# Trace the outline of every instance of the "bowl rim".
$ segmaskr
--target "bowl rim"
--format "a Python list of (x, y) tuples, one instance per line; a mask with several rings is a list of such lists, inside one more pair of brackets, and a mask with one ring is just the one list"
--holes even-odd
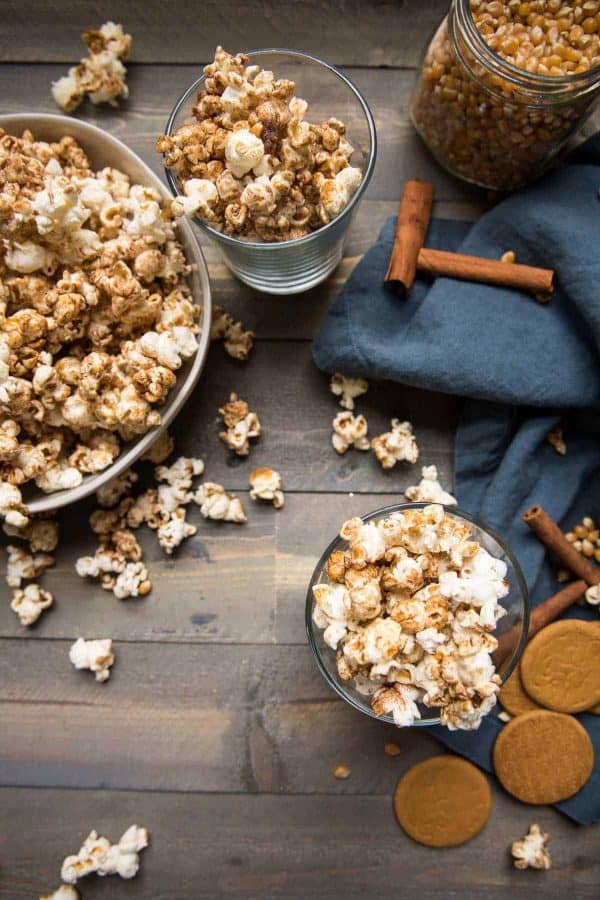
[[(344, 74), (335, 66), (315, 55), (304, 51), (278, 47), (266, 47), (241, 52), (250, 58), (267, 54), (283, 54), (309, 60), (328, 70), (346, 85), (355, 96), (361, 107), (368, 126), (370, 142), (370, 149), (367, 162), (360, 185), (346, 207), (328, 223), (307, 235), (289, 240), (274, 242), (246, 241), (217, 231), (196, 215), (192, 220), (208, 235), (215, 240), (231, 247), (246, 247), (259, 252), (273, 252), (282, 247), (297, 247), (315, 240), (321, 235), (339, 224), (353, 212), (369, 185), (376, 163), (378, 146), (375, 120), (368, 103), (360, 90), (349, 77)], [(199, 90), (206, 77), (203, 73), (179, 97), (168, 118), (164, 133), (169, 136), (173, 133), (174, 121), (181, 108), (191, 95)], [(164, 167), (165, 176), (174, 197), (182, 196), (173, 171)]]
[[(530, 620), (530, 600), (528, 588), (520, 565), (515, 555), (505, 540), (483, 521), (455, 506), (449, 506), (427, 502), (406, 502), (387, 505), (357, 517), (366, 522), (397, 512), (434, 505), (443, 506), (445, 512), (462, 518), (476, 526), (495, 540), (509, 559), (514, 570), (523, 601), (523, 616), (519, 640), (514, 650), (511, 662), (502, 676), (503, 685), (519, 663), (526, 642)], [(342, 540), (338, 535), (329, 544), (319, 559), (313, 571), (308, 587), (305, 608), (305, 624), (308, 642), (321, 673), (331, 688), (344, 700), (356, 710), (378, 721), (395, 725), (392, 715), (378, 716), (371, 708), (358, 704), (330, 674), (323, 661), (322, 655), (316, 642), (312, 618), (314, 603), (312, 589), (318, 583), (317, 579), (331, 553)], [(411, 727), (427, 727), (441, 724), (439, 716), (416, 720)]]
[[(178, 219), (177, 227), (185, 237), (184, 244), (187, 262), (194, 267), (202, 285), (202, 307), (201, 332), (198, 338), (198, 347), (182, 385), (170, 404), (168, 397), (161, 411), (161, 423), (125, 447), (112, 465), (100, 472), (84, 476), (83, 481), (76, 487), (47, 494), (41, 492), (31, 500), (23, 499), (31, 515), (53, 511), (83, 499), (97, 490), (103, 484), (121, 474), (138, 460), (150, 447), (163, 431), (167, 429), (190, 396), (203, 370), (210, 342), (210, 327), (212, 304), (208, 269), (201, 246), (190, 223), (184, 219)], [(65, 134), (72, 134), (77, 140), (85, 141), (83, 135), (110, 145), (130, 162), (139, 168), (149, 184), (157, 190), (165, 200), (171, 200), (170, 195), (162, 181), (138, 155), (123, 142), (108, 132), (93, 124), (77, 118), (53, 113), (39, 113), (34, 111), (0, 114), (0, 127), (7, 131), (27, 128), (36, 134), (36, 124), (62, 125)], [(193, 259), (187, 259), (190, 247), (195, 255)], [(196, 305), (200, 305), (200, 298), (195, 298)], [(103, 149), (99, 146), (100, 156)]]

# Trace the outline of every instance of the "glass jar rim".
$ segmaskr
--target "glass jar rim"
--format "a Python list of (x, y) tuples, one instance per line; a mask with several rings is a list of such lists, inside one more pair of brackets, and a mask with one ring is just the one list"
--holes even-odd
[(489, 47), (477, 27), (471, 11), (470, 0), (454, 0), (450, 15), (450, 26), (449, 31), (456, 51), (463, 64), (468, 65), (458, 44), (454, 23), (458, 24), (462, 36), (466, 41), (469, 49), (480, 62), (489, 68), (497, 70), (499, 75), (515, 85), (529, 91), (537, 90), (541, 93), (561, 99), (567, 99), (572, 91), (583, 94), (600, 88), (600, 62), (583, 72), (554, 76), (528, 72), (505, 59)]
[[(368, 127), (370, 146), (367, 162), (360, 185), (345, 208), (327, 224), (302, 237), (276, 242), (247, 241), (220, 232), (195, 215), (194, 222), (216, 241), (234, 246), (251, 248), (260, 252), (274, 252), (278, 248), (296, 246), (318, 240), (320, 235), (337, 225), (351, 213), (366, 190), (374, 170), (377, 154), (377, 136), (374, 118), (369, 106), (362, 93), (350, 78), (345, 75), (336, 67), (317, 56), (304, 51), (278, 47), (269, 47), (243, 51), (243, 55), (250, 57), (271, 54), (281, 54), (309, 60), (328, 70), (344, 83), (356, 97), (362, 109)], [(165, 134), (171, 136), (175, 119), (181, 108), (191, 95), (199, 90), (206, 77), (203, 73), (181, 95), (170, 113), (165, 128)], [(165, 175), (174, 197), (180, 195), (177, 180), (171, 171), (165, 167)]]

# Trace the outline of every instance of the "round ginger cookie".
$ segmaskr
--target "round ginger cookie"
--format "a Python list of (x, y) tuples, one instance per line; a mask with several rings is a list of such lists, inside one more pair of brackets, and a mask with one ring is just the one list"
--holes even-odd
[(600, 702), (600, 630), (595, 623), (572, 619), (555, 622), (547, 626), (534, 636), (525, 649), (520, 667), (523, 686), (532, 699), (542, 706), (557, 712), (572, 713), (584, 711)]
[(501, 688), (498, 695), (498, 698), (503, 708), (512, 716), (517, 716), (529, 711), (542, 708), (526, 694), (522, 681), (520, 671), (520, 665), (518, 665)]
[(566, 799), (579, 791), (591, 774), (594, 762), (594, 751), (590, 737), (581, 724), (572, 716), (545, 710), (534, 710), (518, 716), (507, 723), (499, 734), (493, 749), (493, 761), (496, 775), (505, 789), (522, 802), (539, 805), (554, 803)]
[(467, 842), (481, 831), (489, 819), (492, 805), (492, 797), (488, 780), (478, 768), (463, 758), (449, 755), (439, 755), (412, 766), (399, 781), (395, 791), (394, 801), (395, 811), (399, 824), (410, 837), (422, 844), (433, 847), (451, 847)]

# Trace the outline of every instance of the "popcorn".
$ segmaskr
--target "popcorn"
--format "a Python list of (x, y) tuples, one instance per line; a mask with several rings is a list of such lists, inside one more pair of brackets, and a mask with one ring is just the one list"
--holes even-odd
[(105, 639), (87, 640), (79, 638), (72, 645), (69, 652), (69, 659), (76, 669), (88, 669), (95, 673), (95, 679), (99, 682), (106, 682), (110, 675), (110, 668), (113, 664), (115, 659), (112, 649), (112, 639)]
[(40, 551), (50, 553), (57, 548), (58, 540), (58, 522), (48, 519), (33, 519), (24, 527), (16, 527), (5, 521), (3, 527), (4, 532), (11, 537), (17, 537), (28, 542), (32, 553)]
[(221, 485), (209, 482), (205, 482), (198, 488), (193, 497), (194, 502), (199, 506), (202, 516), (209, 519), (239, 523), (243, 523), (247, 520), (241, 501), (236, 497), (228, 494)]
[(390, 715), (398, 726), (410, 725), (423, 714), (419, 706), (438, 707), (441, 723), (450, 729), (475, 729), (494, 706), (500, 682), (491, 657), (499, 642), (490, 634), (505, 611), (498, 601), (508, 593), (505, 562), (493, 557), (471, 537), (471, 525), (446, 511), (442, 505), (435, 504), (395, 513), (376, 521), (365, 522), (357, 517), (344, 522), (339, 536), (348, 542), (348, 548), (333, 550), (327, 561), (327, 582), (313, 586), (314, 606), (312, 616), (315, 627), (322, 629), (324, 642), (335, 651), (338, 674), (343, 682), (353, 682), (356, 690), (370, 697), (376, 715)]
[(337, 453), (341, 454), (345, 454), (350, 447), (360, 450), (369, 450), (370, 444), (367, 434), (368, 427), (366, 419), (363, 415), (354, 416), (352, 412), (348, 411), (342, 411), (337, 414), (333, 421), (333, 426), (332, 444)]
[(600, 585), (594, 585), (587, 588), (585, 592), (585, 598), (586, 602), (592, 606), (600, 607)]
[(231, 356), (241, 361), (246, 361), (252, 349), (254, 333), (250, 331), (244, 331), (242, 324), (234, 321), (231, 315), (218, 306), (214, 306), (212, 312), (211, 334), (210, 335), (211, 341), (223, 339), (226, 352)]
[(133, 824), (124, 833), (117, 844), (113, 845), (104, 837), (99, 837), (96, 831), (91, 831), (77, 854), (65, 858), (61, 868), (61, 879), (68, 884), (74, 884), (80, 878), (92, 873), (102, 876), (117, 874), (124, 879), (134, 878), (139, 868), (139, 852), (148, 846), (148, 831)]
[(227, 430), (219, 433), (220, 439), (239, 456), (248, 456), (250, 449), (250, 439), (259, 437), (261, 433), (261, 426), (257, 414), (249, 411), (248, 403), (238, 398), (237, 394), (231, 392), (229, 401), (219, 409), (219, 413), (222, 417)]
[(412, 429), (411, 423), (407, 421), (401, 422), (397, 419), (391, 419), (391, 431), (378, 436), (372, 439), (371, 446), (378, 460), (384, 469), (393, 468), (398, 461), (417, 462), (419, 451)]
[(181, 193), (171, 205), (176, 214), (198, 215), (209, 225), (219, 231), (246, 240), (271, 242), (289, 240), (305, 236), (328, 222), (346, 208), (362, 181), (362, 170), (350, 164), (354, 149), (345, 136), (345, 125), (334, 117), (317, 125), (307, 121), (308, 103), (294, 95), (295, 83), (284, 79), (276, 80), (272, 72), (246, 65), (248, 58), (242, 54), (232, 56), (218, 46), (214, 62), (205, 68), (205, 88), (199, 94), (193, 109), (194, 120), (181, 126), (171, 135), (160, 135), (156, 145), (166, 167), (177, 175)]
[(151, 462), (155, 464), (163, 463), (171, 454), (174, 448), (174, 441), (171, 435), (165, 430), (160, 433), (157, 438), (146, 453), (142, 455), (141, 460)]
[(79, 65), (71, 68), (67, 75), (52, 83), (52, 94), (55, 101), (65, 112), (73, 112), (88, 94), (93, 104), (106, 103), (116, 107), (118, 98), (126, 99), (130, 94), (125, 82), (126, 70), (121, 60), (128, 57), (132, 41), (131, 36), (124, 33), (122, 26), (109, 21), (98, 29), (84, 32), (82, 38), (88, 47), (88, 56), (80, 61)]
[[(159, 410), (176, 381), (176, 372), (197, 350), (197, 313), (184, 280), (189, 270), (169, 210), (161, 208), (161, 195), (151, 188), (130, 183), (128, 176), (108, 167), (94, 173), (82, 149), (68, 136), (53, 144), (38, 141), (27, 131), (19, 139), (0, 132), (0, 204), (6, 210), (0, 222), (4, 266), (0, 326), (0, 516), (9, 516), (8, 527), (25, 528), (26, 510), (16, 490), (30, 481), (47, 493), (79, 486), (85, 474), (103, 471), (118, 457), (122, 445), (161, 423)], [(129, 45), (119, 26), (108, 25), (88, 36), (100, 54)], [(232, 341), (243, 341), (232, 327)]]
[(549, 869), (553, 863), (546, 846), (549, 839), (549, 834), (542, 831), (538, 824), (531, 824), (528, 832), (522, 840), (513, 842), (511, 846), (511, 852), (514, 862), (514, 867), (518, 869), (532, 868), (537, 869)]
[(54, 565), (54, 558), (48, 554), (44, 553), (39, 553), (31, 554), (18, 547), (7, 545), (7, 550), (8, 556), (6, 578), (7, 583), (11, 587), (19, 588), (23, 580), (34, 580), (48, 568)]
[(282, 488), (282, 478), (278, 471), (268, 468), (259, 468), (251, 473), (249, 477), (250, 491), (250, 497), (254, 500), (261, 499), (272, 503), (276, 510), (283, 507), (284, 503), (284, 494)]
[(73, 886), (64, 884), (51, 894), (40, 896), (39, 900), (81, 900), (79, 892)]
[(11, 609), (18, 615), (21, 625), (28, 627), (35, 623), (45, 609), (49, 608), (53, 603), (53, 597), (51, 593), (42, 589), (35, 582), (27, 585), (24, 589), (17, 589), (13, 594), (13, 598), (11, 602)]
[(408, 487), (405, 491), (405, 495), (409, 501), (417, 501), (429, 503), (437, 503), (445, 505), (457, 505), (456, 498), (451, 494), (443, 490), (438, 480), (438, 475), (436, 465), (431, 466), (426, 466), (422, 468), (422, 479), (417, 486)]
[(336, 372), (331, 378), (330, 383), (330, 389), (332, 393), (340, 398), (339, 403), (344, 409), (352, 411), (355, 405), (354, 400), (368, 391), (368, 383), (365, 379), (348, 377)]
[(0, 481), (0, 514), (4, 519), (7, 525), (19, 528), (23, 528), (28, 525), (29, 519), (26, 513), (26, 508), (22, 501), (21, 491), (15, 486), (4, 481)]
[(140, 562), (128, 562), (122, 571), (118, 574), (113, 587), (113, 592), (117, 599), (126, 599), (132, 597), (144, 596), (149, 593), (152, 587), (148, 574), (147, 568)]
[(131, 488), (138, 480), (138, 475), (131, 469), (129, 469), (102, 485), (96, 493), (97, 502), (101, 507), (110, 508), (115, 506), (123, 497), (129, 493)]
[(158, 540), (161, 547), (168, 555), (172, 554), (174, 549), (180, 545), (184, 540), (196, 533), (197, 529), (186, 521), (186, 515), (184, 507), (179, 507), (172, 511), (169, 520), (165, 523), (159, 526), (157, 533)]

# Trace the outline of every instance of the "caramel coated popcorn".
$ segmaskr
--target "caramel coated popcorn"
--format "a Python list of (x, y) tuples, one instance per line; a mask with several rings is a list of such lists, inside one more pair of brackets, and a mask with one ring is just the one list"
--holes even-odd
[(74, 884), (81, 878), (92, 873), (102, 876), (118, 874), (121, 878), (128, 879), (132, 878), (137, 874), (139, 867), (139, 852), (148, 846), (148, 831), (133, 824), (126, 830), (117, 843), (113, 845), (104, 837), (99, 837), (96, 831), (91, 831), (77, 854), (65, 858), (61, 870), (61, 879), (68, 884)]
[(230, 400), (219, 409), (226, 431), (220, 432), (219, 437), (225, 445), (239, 456), (244, 457), (250, 453), (250, 440), (258, 438), (261, 433), (261, 427), (259, 419), (256, 413), (249, 410), (248, 404), (234, 393), (230, 393)]
[(513, 842), (511, 846), (511, 854), (513, 858), (515, 868), (520, 869), (530, 868), (547, 870), (551, 867), (552, 861), (546, 845), (549, 839), (549, 834), (542, 831), (538, 824), (532, 824), (524, 838)]
[(347, 543), (347, 548), (334, 551), (327, 562), (328, 580), (313, 587), (314, 602), (313, 621), (323, 632), (324, 641), (335, 652), (340, 680), (351, 683), (358, 691), (371, 697), (371, 705), (377, 715), (391, 715), (398, 726), (409, 726), (421, 717), (420, 706), (438, 708), (442, 723), (450, 729), (477, 729), (482, 719), (495, 705), (500, 683), (490, 656), (498, 644), (492, 632), (505, 611), (498, 601), (508, 593), (505, 562), (493, 557), (472, 538), (471, 526), (436, 504), (394, 513), (376, 522), (355, 518), (344, 523), (339, 534)]
[(69, 652), (69, 659), (76, 669), (87, 669), (95, 673), (95, 680), (102, 683), (108, 680), (110, 676), (110, 668), (113, 664), (115, 659), (112, 649), (112, 639), (103, 639), (87, 640), (79, 638), (72, 645)]
[[(535, 76), (556, 77), (584, 75), (600, 59), (600, 7), (596, 0), (577, 0), (567, 3), (551, 0), (520, 1), (470, 0), (471, 14), (476, 28), (487, 45), (497, 56), (497, 64), (489, 67), (476, 59), (464, 40), (457, 38), (459, 53), (445, 19), (427, 50), (411, 112), (417, 128), (436, 157), (451, 170), (467, 179), (500, 190), (514, 189), (542, 170), (547, 165), (587, 113), (596, 92), (563, 91), (562, 96), (555, 94), (553, 103), (540, 101), (542, 90)], [(504, 75), (503, 60), (523, 70), (521, 84)]]
[(70, 69), (67, 75), (62, 77), (52, 84), (52, 94), (55, 101), (65, 112), (73, 112), (87, 95), (94, 104), (107, 103), (117, 107), (117, 100), (129, 97), (129, 91), (125, 82), (126, 70), (122, 62), (129, 54), (132, 41), (131, 35), (124, 33), (122, 26), (109, 21), (97, 29), (85, 31), (81, 37), (88, 48), (88, 56), (82, 59), (78, 65)]
[(366, 393), (368, 389), (368, 382), (362, 378), (347, 377), (340, 373), (335, 373), (330, 380), (330, 390), (334, 395), (339, 397), (340, 407), (353, 412), (356, 398)]
[(160, 135), (156, 148), (163, 156), (165, 166), (176, 174), (182, 194), (172, 203), (175, 214), (197, 215), (216, 230), (245, 240), (275, 242), (302, 237), (330, 222), (347, 206), (362, 181), (362, 171), (349, 163), (355, 150), (346, 137), (346, 127), (338, 118), (331, 118), (319, 124), (310, 123), (306, 118), (309, 104), (295, 95), (295, 84), (255, 65), (247, 65), (249, 58), (240, 52), (234, 57), (218, 46), (213, 63), (205, 67), (205, 87), (198, 95), (193, 110), (195, 121), (181, 125), (173, 135)]
[(282, 488), (283, 484), (282, 476), (277, 471), (267, 467), (263, 467), (253, 471), (249, 476), (250, 494), (251, 499), (255, 500), (260, 499), (272, 503), (276, 510), (283, 507), (285, 500)]
[(407, 421), (402, 422), (397, 419), (392, 419), (390, 431), (371, 439), (371, 447), (381, 465), (385, 469), (393, 468), (398, 461), (417, 462), (419, 451), (412, 429), (411, 423)]
[(405, 495), (410, 501), (417, 502), (438, 503), (444, 505), (457, 505), (457, 500), (453, 495), (443, 489), (438, 479), (437, 467), (433, 465), (431, 466), (426, 466), (422, 468), (422, 478), (418, 485), (408, 487), (405, 491)]
[(25, 528), (28, 519), (19, 489), (31, 481), (47, 493), (80, 485), (85, 474), (104, 471), (119, 456), (123, 443), (138, 438), (160, 422), (160, 408), (177, 379), (177, 370), (197, 351), (197, 312), (184, 279), (189, 270), (170, 215), (162, 206), (162, 198), (154, 189), (131, 183), (125, 174), (108, 167), (94, 173), (82, 148), (69, 136), (55, 143), (38, 142), (28, 131), (19, 138), (0, 133), (0, 324), (0, 514), (11, 527)]

